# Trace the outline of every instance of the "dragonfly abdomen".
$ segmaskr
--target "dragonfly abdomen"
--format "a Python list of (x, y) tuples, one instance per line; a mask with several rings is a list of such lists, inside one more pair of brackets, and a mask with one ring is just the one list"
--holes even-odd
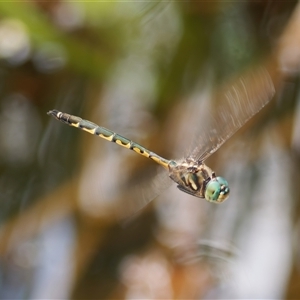
[(71, 126), (78, 128), (87, 132), (91, 134), (96, 135), (104, 139), (117, 144), (128, 149), (132, 150), (137, 153), (147, 158), (149, 158), (161, 165), (167, 169), (170, 161), (161, 157), (155, 153), (150, 151), (142, 146), (106, 128), (100, 126), (90, 121), (82, 119), (82, 118), (65, 113), (56, 110), (52, 110), (47, 113), (53, 116), (58, 120)]

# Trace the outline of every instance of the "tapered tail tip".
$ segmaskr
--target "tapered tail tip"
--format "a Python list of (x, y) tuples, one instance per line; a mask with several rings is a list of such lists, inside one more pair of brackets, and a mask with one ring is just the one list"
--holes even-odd
[(58, 115), (59, 111), (58, 111), (54, 109), (55, 110), (51, 110), (47, 112), (47, 114), (56, 118), (58, 117)]

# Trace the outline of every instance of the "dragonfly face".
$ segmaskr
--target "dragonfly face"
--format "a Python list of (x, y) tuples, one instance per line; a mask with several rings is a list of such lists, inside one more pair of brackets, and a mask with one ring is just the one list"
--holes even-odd
[(224, 178), (220, 177), (215, 177), (208, 182), (206, 186), (205, 195), (205, 199), (210, 202), (222, 203), (223, 202), (228, 198), (230, 190), (227, 182)]
[(203, 163), (192, 161), (185, 161), (179, 162), (171, 161), (169, 165), (169, 174), (170, 178), (178, 184), (178, 188), (182, 191), (192, 195), (200, 198), (204, 198), (208, 201), (214, 203), (222, 203), (228, 198), (230, 190), (227, 182), (224, 178), (220, 177), (216, 177), (215, 173), (207, 166)]

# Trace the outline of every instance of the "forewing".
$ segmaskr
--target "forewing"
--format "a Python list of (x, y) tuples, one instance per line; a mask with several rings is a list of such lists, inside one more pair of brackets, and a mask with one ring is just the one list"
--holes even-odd
[(210, 115), (209, 119), (202, 128), (197, 139), (197, 144), (198, 144), (188, 157), (197, 161), (203, 161), (220, 148), (223, 143), (227, 140), (253, 116), (258, 112), (271, 100), (274, 95), (275, 91), (274, 85), (269, 73), (265, 68), (262, 67), (252, 71), (243, 76), (239, 77), (234, 83), (229, 85), (215, 96), (216, 104), (215, 109), (207, 113)]

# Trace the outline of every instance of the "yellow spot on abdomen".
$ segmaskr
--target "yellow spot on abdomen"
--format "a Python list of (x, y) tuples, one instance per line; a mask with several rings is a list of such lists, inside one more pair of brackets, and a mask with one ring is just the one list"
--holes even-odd
[(95, 128), (93, 129), (88, 129), (83, 127), (82, 129), (87, 132), (94, 135), (95, 133)]
[(120, 140), (116, 139), (115, 143), (128, 149), (130, 148), (130, 143), (125, 143), (127, 144), (122, 143)]
[(154, 156), (149, 157), (157, 163), (161, 165), (167, 169), (168, 169), (168, 164), (164, 162), (160, 159)]
[(139, 148), (135, 147), (132, 149), (132, 150), (139, 154), (148, 158), (149, 158), (149, 153), (144, 151), (143, 153)]
[(70, 123), (72, 124), (68, 124), (76, 128), (79, 128), (79, 123)]
[(100, 133), (99, 136), (104, 139), (110, 141), (112, 141), (113, 135), (109, 136), (108, 137), (103, 135), (103, 134)]

